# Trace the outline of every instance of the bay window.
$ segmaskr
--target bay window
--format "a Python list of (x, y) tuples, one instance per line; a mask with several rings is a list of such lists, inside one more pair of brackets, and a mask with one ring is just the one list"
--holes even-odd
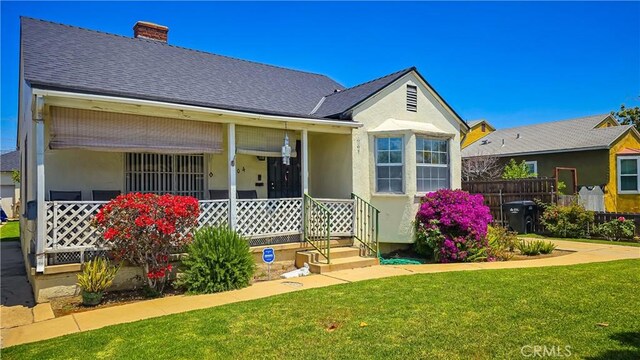
[(403, 193), (403, 137), (380, 137), (375, 139), (376, 143), (376, 150), (375, 154), (376, 160), (376, 191), (382, 193)]
[(450, 187), (449, 151), (448, 140), (432, 139), (421, 136), (416, 136), (416, 156), (417, 188), (418, 192), (428, 192)]

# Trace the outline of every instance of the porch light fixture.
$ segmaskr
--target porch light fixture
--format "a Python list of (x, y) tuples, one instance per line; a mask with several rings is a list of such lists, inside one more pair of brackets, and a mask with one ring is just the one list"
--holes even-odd
[[(282, 147), (281, 156), (282, 154), (282, 163), (285, 165), (290, 165), (291, 149), (290, 145), (289, 144), (289, 139), (288, 134), (289, 133), (285, 132), (284, 143)], [(286, 132), (286, 122), (285, 124), (285, 130)]]

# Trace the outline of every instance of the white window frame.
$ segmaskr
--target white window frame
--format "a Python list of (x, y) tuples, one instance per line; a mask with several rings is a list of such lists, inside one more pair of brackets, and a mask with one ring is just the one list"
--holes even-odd
[[(418, 189), (418, 167), (434, 167), (447, 168), (447, 182), (446, 189), (451, 189), (452, 178), (451, 163), (451, 141), (447, 139), (432, 137), (421, 135), (415, 135), (416, 142), (415, 140), (416, 146), (415, 150), (416, 156), (416, 189), (418, 194), (429, 193), (435, 191), (433, 190), (430, 191)], [(417, 146), (419, 138), (426, 140), (434, 140), (441, 141), (445, 142), (447, 149), (446, 147), (447, 164), (434, 164), (418, 163), (417, 158), (417, 154), (418, 150)]]
[(533, 165), (533, 174), (534, 172), (537, 176), (538, 172), (537, 161), (525, 161), (526, 166)]
[[(406, 179), (405, 170), (405, 141), (403, 135), (391, 135), (375, 136), (374, 139), (374, 163), (375, 169), (374, 188), (376, 194), (405, 194), (405, 177)], [(378, 166), (401, 166), (401, 192), (383, 191), (379, 191), (378, 186)], [(401, 143), (400, 152), (401, 150), (401, 163), (378, 163), (378, 139), (386, 139), (400, 139)]]
[[(640, 194), (640, 156), (617, 156), (617, 166), (616, 170), (617, 176), (617, 194)], [(628, 174), (624, 175), (621, 174), (621, 164), (622, 160), (634, 160), (637, 162), (636, 173), (635, 175), (637, 179), (637, 186), (636, 190), (621, 190), (621, 176), (633, 176), (632, 174)]]

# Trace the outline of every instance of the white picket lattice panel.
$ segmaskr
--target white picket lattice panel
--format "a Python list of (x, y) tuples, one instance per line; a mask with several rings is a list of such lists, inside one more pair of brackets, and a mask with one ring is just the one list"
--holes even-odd
[(330, 232), (331, 236), (353, 236), (354, 218), (354, 200), (350, 199), (315, 199), (320, 203), (326, 207), (331, 212), (331, 221)]
[(237, 231), (241, 234), (247, 237), (261, 237), (281, 234), (300, 233), (302, 230), (302, 222), (301, 218), (302, 210), (302, 198), (284, 198), (282, 199), (249, 199), (237, 200)]
[(198, 220), (198, 228), (205, 226), (226, 226), (228, 222), (229, 200), (199, 200), (200, 212)]
[(46, 203), (46, 236), (45, 249), (50, 250), (72, 249), (87, 248), (101, 248), (100, 242), (101, 237), (97, 230), (92, 224), (93, 219), (105, 202), (60, 201), (55, 201)]
[[(92, 225), (92, 221), (99, 210), (106, 202), (88, 201), (50, 201), (45, 203), (46, 213), (46, 225), (45, 252), (50, 253), (75, 252), (90, 249), (105, 249), (100, 232)], [(247, 199), (237, 200), (237, 231), (244, 236), (251, 238), (270, 238), (276, 236), (284, 236), (302, 233), (302, 214), (303, 200), (299, 198), (287, 198), (285, 199)], [(331, 236), (351, 236), (353, 232), (353, 217), (354, 205), (352, 200), (321, 199), (321, 203), (331, 211)], [(200, 205), (200, 214), (198, 220), (198, 228), (206, 225), (213, 226), (224, 226), (228, 224), (229, 210), (229, 200), (201, 200)]]

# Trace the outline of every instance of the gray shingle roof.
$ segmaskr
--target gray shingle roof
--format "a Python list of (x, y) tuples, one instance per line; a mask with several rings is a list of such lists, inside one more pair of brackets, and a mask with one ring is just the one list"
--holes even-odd
[(473, 127), (478, 124), (484, 121), (486, 122), (486, 120), (482, 119), (477, 119), (475, 120), (471, 120), (467, 121), (467, 124), (470, 126), (468, 127)]
[(25, 79), (33, 85), (42, 87), (177, 103), (260, 113), (310, 117), (308, 116), (324, 96), (344, 87), (327, 76), (277, 67), (183, 48), (151, 40), (130, 38), (29, 18), (21, 18), (21, 42)]
[[(489, 155), (504, 156), (533, 153), (575, 151), (602, 148), (608, 148), (610, 144), (634, 125), (628, 125), (599, 128), (593, 128), (609, 116), (608, 114), (598, 115), (546, 123), (496, 130), (470, 145), (462, 150), (462, 157), (469, 157), (483, 155)], [(501, 144), (504, 138), (504, 146)]]
[(314, 115), (324, 117), (334, 117), (352, 108), (395, 81), (409, 72), (416, 69), (411, 67), (393, 73), (350, 88), (345, 89), (341, 91), (333, 93), (324, 97), (319, 107), (314, 113)]
[(7, 171), (18, 170), (20, 163), (20, 152), (16, 150), (6, 153), (0, 155), (0, 171), (4, 172)]

